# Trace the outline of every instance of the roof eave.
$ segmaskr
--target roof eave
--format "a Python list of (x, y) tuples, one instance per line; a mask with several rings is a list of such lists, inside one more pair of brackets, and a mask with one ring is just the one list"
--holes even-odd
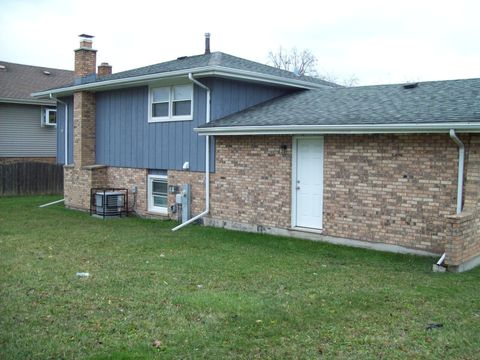
[(453, 129), (458, 132), (480, 132), (480, 123), (464, 122), (452, 122), (450, 123), (400, 124), (372, 124), (350, 125), (293, 125), (271, 126), (243, 126), (194, 128), (194, 131), (201, 135), (279, 135), (324, 134), (374, 134), (397, 133), (446, 133)]
[(217, 66), (207, 66), (160, 73), (151, 74), (118, 79), (108, 80), (76, 85), (32, 93), (32, 97), (40, 98), (52, 95), (60, 96), (64, 95), (68, 95), (76, 91), (87, 90), (100, 91), (112, 88), (144, 84), (157, 80), (182, 76), (187, 76), (190, 72), (199, 77), (212, 76), (220, 76), (233, 78), (243, 80), (255, 81), (298, 88), (306, 89), (319, 88), (329, 88), (329, 86), (310, 82), (302, 80), (291, 79), (249, 71), (234, 69)]
[(33, 99), (28, 99), (8, 98), (0, 98), (0, 103), (11, 103), (15, 104), (34, 105), (44, 105), (51, 106), (49, 105), (54, 105), (57, 103), (54, 101), (43, 100)]

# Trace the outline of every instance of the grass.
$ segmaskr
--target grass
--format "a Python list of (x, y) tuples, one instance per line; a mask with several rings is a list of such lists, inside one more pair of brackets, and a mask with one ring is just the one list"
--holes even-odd
[[(194, 226), (172, 233), (174, 223), (132, 218), (105, 221), (92, 218), (85, 213), (66, 210), (60, 205), (39, 209), (37, 205), (54, 200), (54, 197), (18, 197), (0, 199), (0, 359), (56, 359), (245, 358), (352, 358), (361, 359), (384, 358), (393, 359), (416, 358), (477, 358), (480, 341), (480, 268), (460, 275), (431, 273), (433, 259), (383, 253), (265, 235), (244, 233)], [(426, 330), (430, 323), (443, 323), (443, 327)], [(78, 271), (90, 272), (89, 278), (77, 278)]]

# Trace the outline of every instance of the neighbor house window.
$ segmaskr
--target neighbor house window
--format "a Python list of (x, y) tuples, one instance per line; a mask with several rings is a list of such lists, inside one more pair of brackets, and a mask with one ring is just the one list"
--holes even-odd
[(48, 125), (55, 126), (57, 122), (56, 119), (56, 109), (54, 108), (44, 108), (44, 112), (42, 115), (43, 123), (44, 125)]
[(168, 214), (168, 194), (167, 190), (168, 186), (167, 177), (160, 175), (148, 175), (148, 211), (155, 212), (163, 214)]
[(153, 122), (162, 121), (192, 120), (193, 104), (193, 85), (174, 85), (176, 86), (162, 87), (150, 87), (150, 98), (149, 121)]

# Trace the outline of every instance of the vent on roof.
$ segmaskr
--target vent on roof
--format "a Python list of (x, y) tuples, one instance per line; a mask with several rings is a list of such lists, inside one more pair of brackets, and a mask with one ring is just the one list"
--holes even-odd
[(45, 70), (44, 69), (43, 74), (49, 76), (47, 75), (51, 75), (50, 71)]
[(407, 83), (409, 84), (404, 84), (403, 87), (405, 89), (412, 89), (418, 87), (418, 83)]
[(187, 58), (189, 56), (180, 56), (182, 57), (178, 57), (177, 60), (183, 60)]

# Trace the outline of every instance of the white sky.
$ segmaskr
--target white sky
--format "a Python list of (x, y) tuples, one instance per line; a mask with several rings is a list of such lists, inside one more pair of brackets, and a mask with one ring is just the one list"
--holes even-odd
[(97, 63), (105, 61), (112, 65), (115, 72), (169, 60), (185, 55), (201, 54), (204, 49), (204, 32), (211, 32), (211, 51), (221, 51), (266, 64), (268, 52), (282, 46), (286, 48), (310, 49), (319, 60), (319, 71), (341, 78), (358, 77), (360, 85), (414, 81), (480, 77), (480, 0), (415, 0), (390, 1), (382, 0), (282, 1), (242, 0), (238, 1), (180, 0), (165, 1), (125, 0), (2, 0), (0, 10), (0, 60), (34, 65), (73, 69), (73, 49), (78, 47), (78, 34), (85, 33), (95, 35), (94, 46), (97, 50)]

